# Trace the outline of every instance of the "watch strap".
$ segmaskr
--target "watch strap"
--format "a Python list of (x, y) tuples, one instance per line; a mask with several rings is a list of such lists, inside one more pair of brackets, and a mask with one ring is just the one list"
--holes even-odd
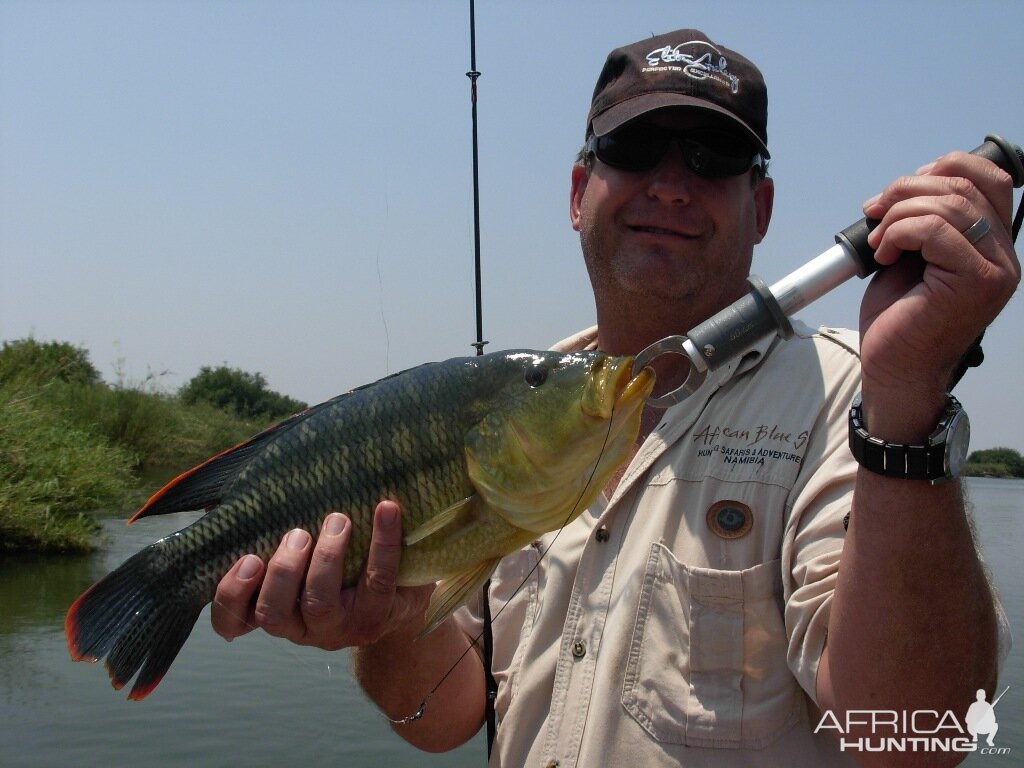
[(947, 408), (935, 430), (925, 444), (908, 444), (892, 443), (870, 435), (865, 424), (861, 407), (861, 397), (858, 393), (849, 411), (849, 447), (856, 461), (865, 468), (873, 472), (890, 478), (934, 481), (947, 478), (946, 469), (946, 442), (941, 436), (954, 414), (963, 408), (952, 395), (948, 395)]

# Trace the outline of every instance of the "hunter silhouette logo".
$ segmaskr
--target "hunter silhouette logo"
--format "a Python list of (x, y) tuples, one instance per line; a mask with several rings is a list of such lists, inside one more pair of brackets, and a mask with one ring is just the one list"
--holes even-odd
[(986, 693), (983, 688), (977, 691), (976, 700), (969, 708), (965, 717), (965, 723), (976, 745), (979, 734), (987, 736), (986, 742), (989, 747), (994, 747), (994, 738), (998, 730), (998, 724), (996, 720), (994, 710), (995, 706), (1009, 688), (1009, 685), (990, 705), (986, 700)]

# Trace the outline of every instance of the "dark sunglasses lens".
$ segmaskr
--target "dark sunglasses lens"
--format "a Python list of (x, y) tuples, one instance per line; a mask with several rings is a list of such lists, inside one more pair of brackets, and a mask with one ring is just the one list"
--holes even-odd
[(666, 152), (671, 137), (663, 132), (629, 127), (596, 139), (594, 145), (595, 154), (604, 163), (621, 169), (635, 171), (647, 171), (657, 166)]
[(706, 177), (714, 178), (739, 175), (748, 171), (752, 166), (756, 152), (750, 147), (749, 143), (734, 135), (720, 131), (701, 131), (687, 134), (681, 138), (680, 144), (685, 162), (694, 172)]
[(677, 132), (663, 130), (650, 126), (628, 126), (612, 134), (592, 139), (592, 150), (602, 162), (620, 169), (641, 172), (651, 170), (660, 163), (672, 142), (678, 142), (687, 166), (702, 177), (715, 178), (743, 174), (751, 168), (756, 153), (747, 141), (731, 132), (713, 129)]

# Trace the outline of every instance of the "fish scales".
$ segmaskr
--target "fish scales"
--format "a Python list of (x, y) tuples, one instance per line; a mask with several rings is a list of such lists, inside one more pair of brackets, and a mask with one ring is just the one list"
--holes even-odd
[[(414, 526), (438, 504), (447, 506), (471, 492), (467, 481), (461, 482), (466, 473), (454, 470), (460, 461), (461, 439), (456, 428), (438, 429), (417, 440), (408, 425), (416, 399), (408, 395), (419, 383), (415, 374), (404, 388), (388, 387), (381, 393), (363, 391), (314, 416), (299, 429), (289, 433), (246, 467), (232, 490), (236, 500), (221, 505), (215, 518), (203, 518), (188, 530), (198, 539), (188, 557), (204, 566), (194, 573), (211, 591), (235, 558), (239, 544), (249, 544), (254, 552), (267, 558), (287, 531), (300, 526), (315, 535), (324, 516), (333, 511), (345, 512), (353, 521), (353, 544), (344, 583), (354, 584), (368, 548), (373, 508), (381, 498), (393, 498), (407, 508), (407, 525)], [(325, 482), (310, 487), (305, 465), (324, 456)], [(455, 413), (455, 403), (437, 398), (435, 407)], [(433, 490), (433, 494), (421, 494), (421, 484)], [(215, 530), (209, 530), (206, 519), (217, 522)], [(265, 510), (269, 510), (272, 524), (268, 526)], [(386, 409), (384, 400), (389, 397), (392, 407)], [(445, 424), (445, 419), (433, 419), (435, 424)], [(417, 476), (428, 479), (426, 483), (417, 482)]]
[(152, 544), (85, 592), (70, 609), (65, 624), (70, 653), (75, 660), (105, 661), (117, 689), (136, 676), (130, 698), (143, 698), (159, 683), (224, 574), (243, 553), (254, 552), (266, 561), (289, 529), (304, 528), (315, 537), (327, 513), (343, 512), (353, 521), (343, 577), (345, 586), (356, 584), (368, 553), (374, 508), (381, 499), (392, 499), (402, 507), (405, 541), (398, 584), (440, 583), (428, 610), (427, 628), (437, 625), (483, 583), (501, 556), (566, 523), (588, 505), (624, 457), (636, 436), (642, 404), (654, 383), (648, 368), (633, 377), (632, 358), (612, 358), (600, 353), (559, 354), (520, 350), (421, 366), (345, 394), (297, 415), (181, 475), (152, 497), (135, 517), (202, 508), (208, 513), (191, 525)]

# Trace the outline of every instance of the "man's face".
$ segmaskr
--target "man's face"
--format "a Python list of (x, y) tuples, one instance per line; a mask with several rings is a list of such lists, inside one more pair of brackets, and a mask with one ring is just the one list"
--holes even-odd
[[(649, 171), (628, 171), (606, 165), (596, 158), (590, 173), (579, 166), (574, 167), (570, 212), (573, 228), (580, 232), (583, 252), (598, 302), (644, 299), (659, 303), (677, 303), (711, 313), (743, 295), (754, 245), (763, 239), (770, 216), (773, 191), (770, 179), (753, 188), (749, 173), (721, 178), (703, 178), (687, 166), (677, 145), (673, 143), (658, 165)], [(713, 116), (664, 110), (638, 119), (675, 130), (715, 125)]]

